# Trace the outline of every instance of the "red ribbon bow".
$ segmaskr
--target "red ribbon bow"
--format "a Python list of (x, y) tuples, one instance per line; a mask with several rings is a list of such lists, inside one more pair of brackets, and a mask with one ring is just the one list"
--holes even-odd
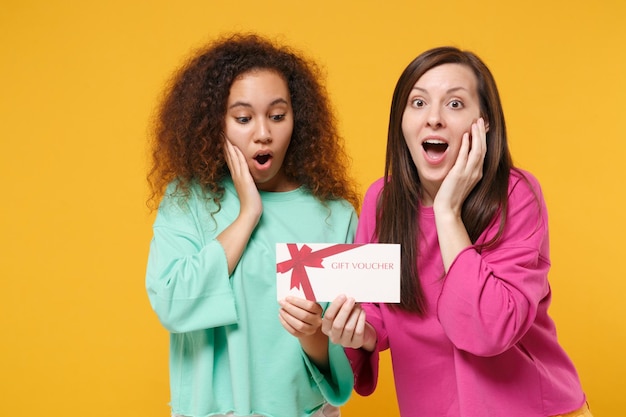
[(284, 273), (293, 269), (291, 277), (291, 288), (301, 288), (305, 294), (305, 298), (316, 302), (316, 298), (310, 283), (305, 267), (323, 268), (322, 263), (325, 257), (333, 255), (350, 250), (362, 244), (342, 244), (330, 246), (313, 252), (309, 246), (305, 245), (298, 249), (296, 244), (286, 244), (292, 259), (277, 263), (277, 273)]

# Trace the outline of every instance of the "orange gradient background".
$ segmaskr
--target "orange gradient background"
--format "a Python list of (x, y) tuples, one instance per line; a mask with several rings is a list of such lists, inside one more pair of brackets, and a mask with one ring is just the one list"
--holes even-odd
[[(497, 0), (430, 2), (404, 1), (290, 2), (181, 0), (129, 1), (3, 0), (0, 6), (0, 123), (1, 133), (0, 275), (3, 298), (0, 307), (0, 387), (3, 415), (169, 416), (167, 361), (168, 337), (150, 308), (143, 283), (153, 216), (146, 208), (147, 133), (150, 117), (166, 79), (191, 50), (224, 31), (257, 31), (295, 46), (322, 64), (361, 191), (382, 174), (389, 107), (393, 87), (401, 71), (415, 55), (431, 47), (448, 44), (475, 51), (487, 62), (499, 82), (515, 163), (535, 174), (542, 184), (550, 215), (554, 303), (550, 312), (557, 323), (560, 340), (576, 364), (595, 416), (618, 416), (626, 409), (626, 400), (621, 383), (626, 372), (626, 329), (624, 239), (626, 120), (626, 3), (620, 0), (504, 2)], [(371, 397), (354, 396), (343, 409), (344, 417), (398, 415), (388, 354), (384, 355), (378, 390)]]

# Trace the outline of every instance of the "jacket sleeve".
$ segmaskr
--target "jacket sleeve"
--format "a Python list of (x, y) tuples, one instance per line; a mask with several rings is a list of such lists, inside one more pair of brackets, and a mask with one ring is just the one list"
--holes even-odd
[(309, 357), (302, 350), (302, 354), (307, 368), (313, 380), (314, 380), (322, 394), (329, 403), (335, 406), (340, 406), (346, 403), (350, 397), (354, 386), (354, 379), (352, 370), (350, 364), (342, 347), (330, 342), (328, 347), (330, 370), (330, 378), (326, 376), (311, 362)]
[[(465, 248), (453, 262), (446, 276), (437, 306), (439, 320), (448, 337), (457, 348), (479, 356), (494, 356), (508, 350), (522, 338), (534, 322), (540, 302), (550, 296), (550, 291), (547, 276), (550, 267), (547, 216), (545, 204), (538, 184), (532, 176), (526, 174), (527, 178), (516, 177), (510, 188), (507, 222), (501, 239), (495, 247), (481, 250), (476, 246)], [(479, 238), (479, 242), (484, 242), (495, 234), (499, 225), (499, 219)]]
[(205, 242), (198, 219), (189, 203), (184, 208), (170, 202), (170, 204), (162, 204), (153, 227), (153, 238), (150, 245), (146, 277), (146, 286), (151, 305), (165, 328), (174, 333), (179, 333), (216, 327), (234, 323), (237, 319), (234, 296), (229, 279), (226, 255), (220, 243), (215, 239)]

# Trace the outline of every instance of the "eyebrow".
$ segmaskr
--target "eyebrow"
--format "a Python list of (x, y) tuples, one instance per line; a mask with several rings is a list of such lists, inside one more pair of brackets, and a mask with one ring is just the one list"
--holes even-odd
[[(252, 106), (250, 103), (241, 101), (237, 101), (228, 107), (230, 109), (237, 107), (244, 107), (251, 108)], [(270, 102), (269, 106), (273, 106), (279, 104), (284, 104), (288, 105), (289, 104), (286, 99), (280, 98), (278, 98)]]
[[(460, 90), (469, 91), (467, 88), (458, 86), (460, 87), (455, 87), (451, 88), (446, 91), (447, 94), (455, 92)], [(418, 90), (426, 93), (428, 92), (426, 89), (415, 86), (414, 85), (413, 90)]]

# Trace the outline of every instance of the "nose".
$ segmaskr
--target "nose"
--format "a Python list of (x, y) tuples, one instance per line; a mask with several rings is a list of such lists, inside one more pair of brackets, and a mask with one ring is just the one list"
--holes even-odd
[(444, 124), (443, 116), (441, 111), (439, 107), (435, 106), (431, 106), (429, 109), (429, 112), (427, 116), (427, 123), (429, 127), (434, 128), (438, 128), (443, 126)]
[(267, 143), (271, 142), (271, 133), (269, 123), (267, 120), (263, 119), (259, 121), (255, 134), (255, 141), (262, 143)]

